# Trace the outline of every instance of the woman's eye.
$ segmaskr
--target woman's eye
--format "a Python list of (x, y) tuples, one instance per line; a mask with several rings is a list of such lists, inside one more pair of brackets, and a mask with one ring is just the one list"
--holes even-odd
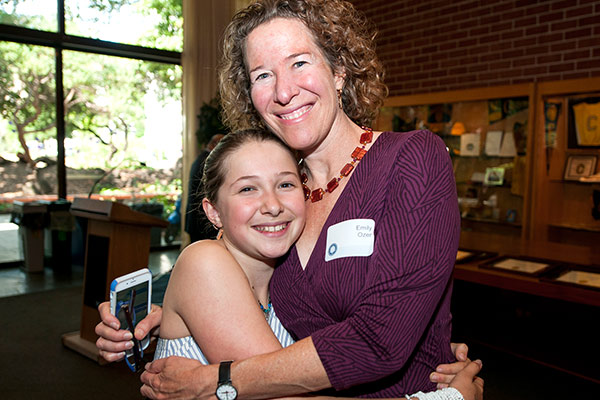
[(246, 192), (250, 192), (254, 190), (254, 188), (250, 187), (242, 187), (244, 188), (240, 189), (240, 193)]
[(287, 183), (282, 183), (280, 186), (283, 188), (291, 188), (295, 187), (295, 184), (291, 182), (285, 182)]
[(298, 68), (308, 63), (305, 61), (298, 61), (294, 63), (294, 67)]
[(261, 73), (256, 76), (254, 80), (256, 81), (260, 80), (265, 79), (269, 76), (268, 75), (267, 73)]

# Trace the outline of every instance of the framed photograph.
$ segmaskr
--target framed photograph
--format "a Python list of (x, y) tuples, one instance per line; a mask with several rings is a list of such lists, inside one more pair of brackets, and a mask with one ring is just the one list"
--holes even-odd
[(504, 181), (504, 177), (505, 169), (500, 167), (487, 167), (486, 170), (484, 180), (484, 184), (488, 186), (499, 186), (503, 185)]
[(467, 249), (458, 249), (456, 257), (456, 264), (461, 264), (473, 261), (480, 261), (491, 258), (497, 256), (497, 253), (488, 252), (484, 251), (479, 251)]
[(549, 276), (541, 280), (548, 282), (551, 282), (563, 285), (574, 286), (586, 288), (600, 291), (600, 267), (583, 266), (575, 265), (568, 265), (560, 268), (555, 271)]
[(502, 256), (478, 265), (482, 268), (492, 269), (500, 271), (537, 277), (548, 272), (556, 267), (557, 263), (547, 260), (525, 257), (520, 257)]
[(583, 177), (588, 177), (594, 173), (596, 168), (597, 159), (597, 155), (569, 155), (566, 163), (564, 175), (564, 180), (574, 180), (576, 181)]

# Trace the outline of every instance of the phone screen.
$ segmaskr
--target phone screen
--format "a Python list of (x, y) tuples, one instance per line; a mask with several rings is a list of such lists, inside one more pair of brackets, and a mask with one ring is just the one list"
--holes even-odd
[[(121, 329), (129, 329), (128, 325), (123, 307), (129, 307), (133, 311), (131, 316), (134, 326), (140, 321), (147, 316), (149, 281), (144, 282), (139, 284), (116, 292), (116, 313), (121, 325)], [(131, 301), (133, 298), (133, 307), (130, 307)]]

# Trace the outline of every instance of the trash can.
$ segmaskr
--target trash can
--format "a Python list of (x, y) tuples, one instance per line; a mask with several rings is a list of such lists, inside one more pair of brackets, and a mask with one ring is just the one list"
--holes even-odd
[[(148, 214), (155, 217), (163, 219), (163, 212), (164, 208), (163, 204), (155, 202), (150, 202), (148, 203), (135, 203), (129, 205), (132, 210)], [(151, 235), (151, 247), (161, 247), (161, 235), (163, 228), (157, 227), (152, 227), (150, 231)]]
[(47, 208), (45, 230), (45, 236), (44, 255), (48, 263), (55, 273), (70, 273), (72, 265), (72, 235), (75, 228), (74, 216), (70, 212), (71, 202), (63, 199), (53, 201), (43, 201), (39, 203), (46, 204)]
[(44, 264), (44, 237), (45, 215), (47, 211), (47, 205), (37, 202), (29, 202), (13, 201), (13, 210), (11, 214), (11, 221), (19, 226), (19, 252), (24, 261), (24, 268), (26, 272), (35, 273), (43, 272)]

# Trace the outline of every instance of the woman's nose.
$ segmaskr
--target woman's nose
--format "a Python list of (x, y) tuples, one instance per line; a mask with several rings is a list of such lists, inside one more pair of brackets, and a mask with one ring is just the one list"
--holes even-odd
[(275, 101), (282, 105), (286, 105), (300, 92), (293, 76), (288, 73), (280, 73), (277, 77), (275, 88)]

